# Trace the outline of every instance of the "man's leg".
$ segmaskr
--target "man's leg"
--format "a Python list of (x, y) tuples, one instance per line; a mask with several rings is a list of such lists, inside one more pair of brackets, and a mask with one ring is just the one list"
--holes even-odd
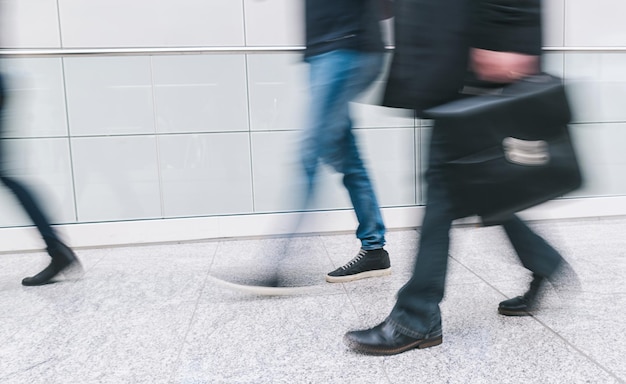
[(504, 229), (512, 244), (523, 266), (532, 272), (533, 277), (528, 290), (524, 295), (515, 297), (500, 303), (498, 310), (500, 314), (512, 316), (526, 316), (531, 314), (538, 302), (541, 289), (547, 280), (554, 276), (554, 275), (560, 267), (566, 264), (560, 254), (542, 238), (531, 230), (522, 220), (516, 216), (502, 224)]
[(398, 293), (398, 299), (390, 315), (384, 322), (373, 328), (365, 330), (348, 332), (345, 337), (346, 343), (353, 349), (362, 353), (388, 355), (400, 353), (413, 348), (424, 348), (440, 344), (442, 340), (441, 316), (439, 306), (444, 294), (446, 272), (448, 263), (449, 233), (453, 220), (457, 217), (457, 209), (450, 198), (441, 170), (441, 165), (444, 159), (443, 142), (435, 126), (431, 140), (429, 161), (427, 203), (421, 231), (420, 243), (412, 277)]
[(361, 159), (352, 130), (352, 124), (349, 112), (349, 103), (372, 84), (379, 74), (382, 67), (383, 53), (366, 53), (344, 50), (339, 50), (311, 60), (312, 82), (313, 94), (318, 96), (317, 102), (312, 100), (316, 118), (312, 123), (318, 149), (317, 153), (321, 161), (344, 175), (343, 182), (349, 193), (359, 224), (356, 234), (362, 245), (358, 255), (345, 265), (329, 273), (325, 278), (330, 282), (345, 282), (368, 277), (390, 274), (389, 256), (383, 248), (385, 241), (384, 237), (385, 229), (377, 200), (366, 169)]
[[(22, 284), (27, 285), (41, 285), (47, 283), (59, 273), (63, 270), (67, 269), (70, 265), (75, 265), (79, 263), (72, 250), (64, 244), (58, 237), (50, 225), (41, 207), (35, 199), (33, 194), (21, 183), (15, 179), (6, 175), (1, 163), (3, 154), (0, 145), (0, 181), (13, 192), (21, 205), (35, 225), (46, 244), (48, 253), (51, 256), (52, 260), (49, 266), (35, 276), (23, 279)], [(0, 141), (2, 137), (3, 118), (2, 113), (4, 105), (4, 88), (1, 75), (0, 77)]]

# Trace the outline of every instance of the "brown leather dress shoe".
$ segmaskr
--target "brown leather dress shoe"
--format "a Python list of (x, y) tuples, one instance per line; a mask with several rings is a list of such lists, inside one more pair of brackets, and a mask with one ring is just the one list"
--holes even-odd
[(422, 349), (438, 345), (442, 343), (442, 337), (440, 333), (422, 338), (414, 338), (400, 333), (392, 322), (387, 320), (382, 323), (368, 330), (354, 331), (348, 332), (344, 337), (344, 342), (353, 350), (361, 353), (375, 355), (392, 355), (401, 353), (414, 348)]

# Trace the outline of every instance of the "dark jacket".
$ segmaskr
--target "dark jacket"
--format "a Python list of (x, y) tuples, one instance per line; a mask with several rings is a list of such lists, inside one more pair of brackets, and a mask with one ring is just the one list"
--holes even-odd
[(395, 50), (388, 78), (383, 104), (392, 107), (415, 109), (420, 117), (425, 109), (447, 102), (459, 97), (459, 91), (463, 86), (468, 77), (468, 55), (470, 47), (499, 51), (509, 51), (537, 55), (541, 54), (541, 33), (540, 0), (395, 0), (394, 5), (395, 22)]
[(382, 16), (378, 6), (379, 0), (306, 0), (305, 9), (306, 33), (306, 46), (305, 57), (320, 54), (339, 49), (348, 49), (362, 51), (384, 51), (379, 20)]

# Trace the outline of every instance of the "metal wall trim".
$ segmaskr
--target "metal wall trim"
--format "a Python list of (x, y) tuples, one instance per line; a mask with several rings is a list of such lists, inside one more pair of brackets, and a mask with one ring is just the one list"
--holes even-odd
[[(305, 48), (304, 46), (261, 46), (253, 47), (248, 46), (244, 47), (166, 47), (144, 48), (62, 48), (40, 49), (0, 49), (0, 56), (5, 57), (57, 57), (80, 56), (99, 56), (152, 55), (169, 55), (202, 54), (208, 53), (213, 54), (238, 54), (302, 52)], [(552, 46), (543, 48), (544, 51), (552, 53), (556, 52), (597, 53), (626, 53), (626, 46), (590, 47), (564, 47)], [(387, 46), (386, 49), (392, 51), (395, 46)]]

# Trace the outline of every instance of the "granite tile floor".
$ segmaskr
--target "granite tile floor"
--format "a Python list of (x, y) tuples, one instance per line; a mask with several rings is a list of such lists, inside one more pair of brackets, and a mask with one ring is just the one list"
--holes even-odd
[[(43, 253), (1, 254), (0, 264), (0, 384), (65, 383), (487, 383), (626, 383), (626, 284), (626, 217), (531, 223), (565, 255), (580, 277), (581, 289), (547, 290), (540, 312), (534, 317), (513, 318), (497, 315), (497, 302), (522, 293), (530, 277), (520, 265), (500, 228), (454, 227), (446, 300), (441, 304), (444, 318), (444, 344), (391, 357), (372, 357), (352, 353), (341, 340), (346, 330), (372, 326), (383, 320), (393, 306), (395, 293), (410, 276), (420, 230), (390, 231), (387, 248), (392, 258), (393, 275), (342, 284), (325, 284), (323, 275), (356, 255), (358, 244), (351, 234), (302, 235), (287, 245), (283, 238), (245, 239), (77, 250), (85, 266), (84, 276), (41, 287), (22, 287), (19, 280), (42, 267), (47, 260)], [(213, 282), (211, 275), (240, 282), (261, 277), (271, 271), (277, 254), (286, 247), (289, 251), (281, 264), (288, 283), (313, 287), (301, 295), (265, 297), (229, 290)]]

